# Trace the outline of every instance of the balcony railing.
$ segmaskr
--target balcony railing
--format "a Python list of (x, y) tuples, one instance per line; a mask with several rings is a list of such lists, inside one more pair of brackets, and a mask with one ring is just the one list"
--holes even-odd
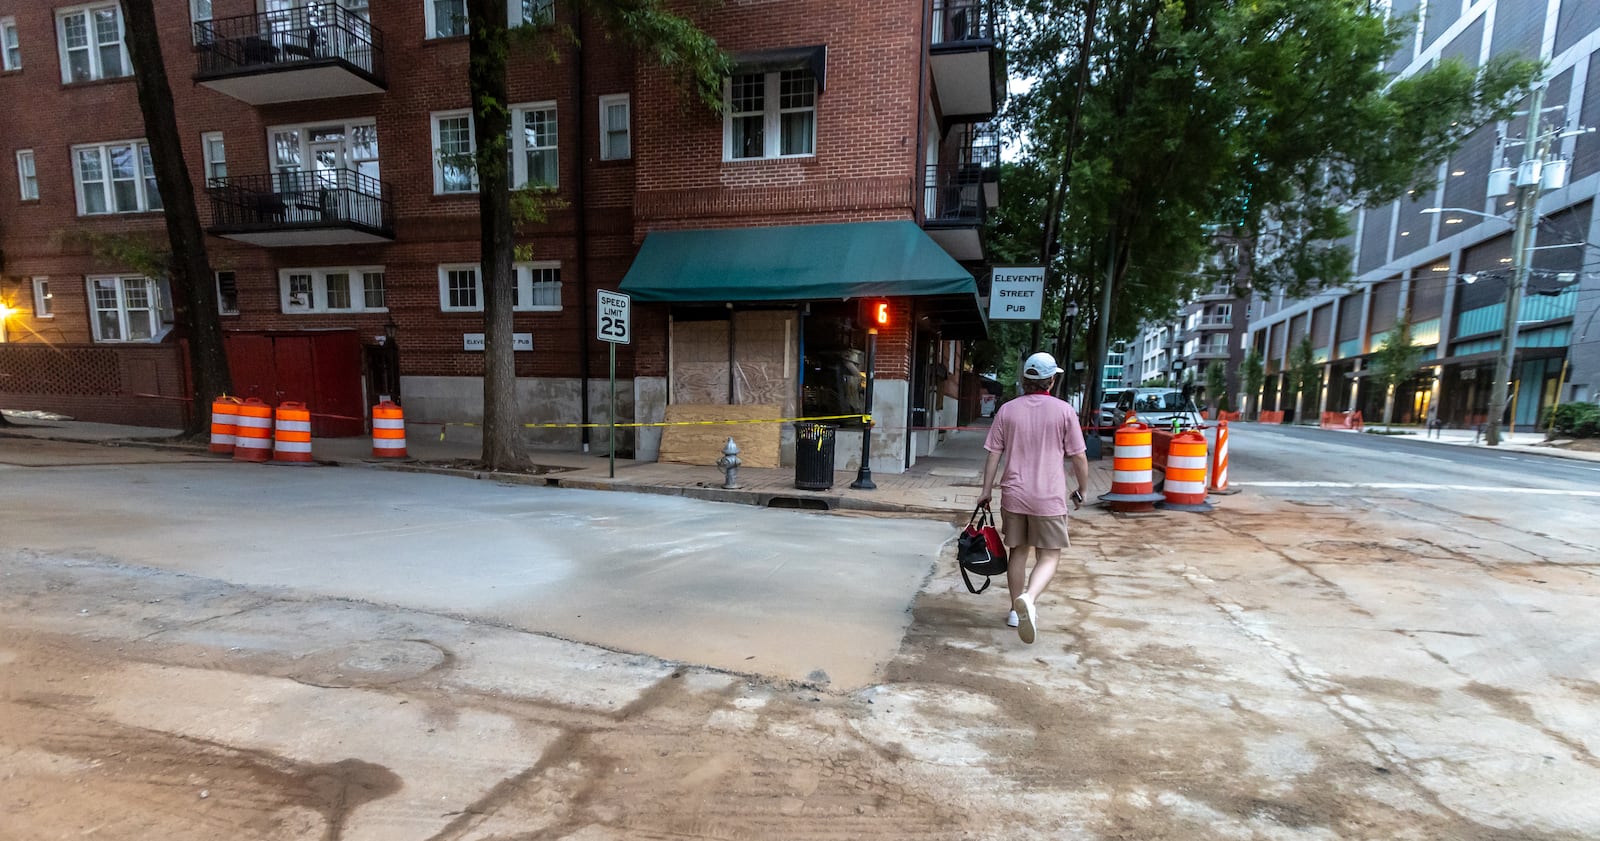
[(290, 171), (267, 175), (250, 175), (210, 180), (206, 186), (212, 209), (212, 233), (264, 245), (338, 244), (393, 239), (393, 212), (387, 184), (351, 169), (311, 171)]
[[(338, 66), (361, 77), (378, 89), (386, 87), (382, 33), (363, 17), (348, 11), (332, 1), (308, 6), (194, 23), (194, 33), (198, 80), (204, 81), (249, 74), (290, 72), (302, 68)], [(301, 93), (300, 98), (350, 95), (345, 86), (334, 84)]]
[(930, 43), (935, 46), (980, 41), (995, 41), (995, 16), (993, 0), (933, 0), (933, 26), (930, 35)]
[(1233, 323), (1231, 317), (1212, 317), (1199, 320), (1196, 324), (1196, 329), (1201, 330), (1210, 330), (1227, 328), (1231, 328)]
[(932, 226), (965, 227), (982, 225), (987, 208), (983, 186), (983, 168), (973, 164), (939, 164), (925, 166), (924, 197), (925, 225)]

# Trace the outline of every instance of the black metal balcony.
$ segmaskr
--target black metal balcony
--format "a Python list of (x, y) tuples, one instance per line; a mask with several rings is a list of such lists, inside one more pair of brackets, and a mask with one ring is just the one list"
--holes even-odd
[(330, 2), (289, 9), (195, 23), (196, 82), (252, 105), (382, 93), (386, 88), (382, 34), (365, 19)]
[(924, 170), (924, 229), (958, 261), (971, 262), (983, 260), (983, 251), (980, 233), (988, 207), (982, 166), (969, 163), (927, 165)]
[(211, 180), (206, 187), (212, 210), (211, 234), (251, 244), (269, 247), (373, 243), (393, 241), (393, 209), (387, 184), (352, 170), (321, 170), (243, 176)]
[(997, 112), (1005, 96), (1005, 70), (997, 29), (998, 16), (993, 0), (933, 0), (929, 52), (936, 93), (946, 122), (966, 122), (987, 120)]

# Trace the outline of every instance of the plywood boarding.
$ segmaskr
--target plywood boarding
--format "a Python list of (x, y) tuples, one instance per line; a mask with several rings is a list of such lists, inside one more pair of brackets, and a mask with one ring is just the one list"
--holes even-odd
[[(717, 424), (663, 427), (659, 461), (698, 465), (715, 465), (727, 440), (731, 436), (738, 445), (743, 466), (755, 468), (777, 468), (781, 466), (780, 455), (781, 423), (752, 423), (748, 424)], [(778, 404), (717, 405), (713, 404), (673, 404), (666, 408), (665, 419), (668, 423), (693, 421), (760, 420), (784, 417)]]
[(702, 404), (727, 403), (729, 394), (728, 385), (729, 366), (728, 339), (729, 322), (724, 320), (711, 321), (677, 321), (672, 324), (671, 368), (670, 377), (671, 392), (669, 403)]
[(792, 311), (744, 311), (734, 313), (735, 367), (735, 402), (741, 404), (770, 404), (779, 406), (783, 417), (795, 416), (796, 393), (798, 389), (796, 355), (797, 351), (796, 316)]

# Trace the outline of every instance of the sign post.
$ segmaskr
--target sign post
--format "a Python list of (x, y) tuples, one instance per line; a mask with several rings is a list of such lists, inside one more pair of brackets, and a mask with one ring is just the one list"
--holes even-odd
[(631, 297), (627, 294), (597, 289), (597, 339), (609, 344), (609, 374), (610, 390), (608, 450), (609, 478), (615, 478), (616, 394), (616, 345), (631, 343)]
[(1044, 294), (1044, 267), (997, 267), (992, 269), (988, 318), (992, 320), (1017, 321), (1037, 321), (1041, 319)]

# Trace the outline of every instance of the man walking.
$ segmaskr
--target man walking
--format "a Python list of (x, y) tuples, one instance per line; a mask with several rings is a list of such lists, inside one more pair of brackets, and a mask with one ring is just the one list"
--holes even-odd
[[(1062, 373), (1051, 354), (1041, 352), (1030, 355), (1023, 365), (1023, 395), (999, 407), (984, 445), (988, 453), (979, 505), (990, 503), (996, 477), (1000, 473), (1002, 535), (1008, 550), (1007, 580), (1014, 607), (1006, 623), (1017, 628), (1021, 641), (1031, 643), (1036, 639), (1037, 619), (1035, 601), (1048, 585), (1068, 540), (1068, 495), (1064, 461), (1071, 457), (1077, 488), (1070, 493), (1071, 508), (1081, 507), (1088, 476), (1086, 448), (1077, 413), (1069, 404), (1050, 394), (1056, 377)], [(1030, 548), (1034, 564), (1031, 578), (1027, 566)]]

